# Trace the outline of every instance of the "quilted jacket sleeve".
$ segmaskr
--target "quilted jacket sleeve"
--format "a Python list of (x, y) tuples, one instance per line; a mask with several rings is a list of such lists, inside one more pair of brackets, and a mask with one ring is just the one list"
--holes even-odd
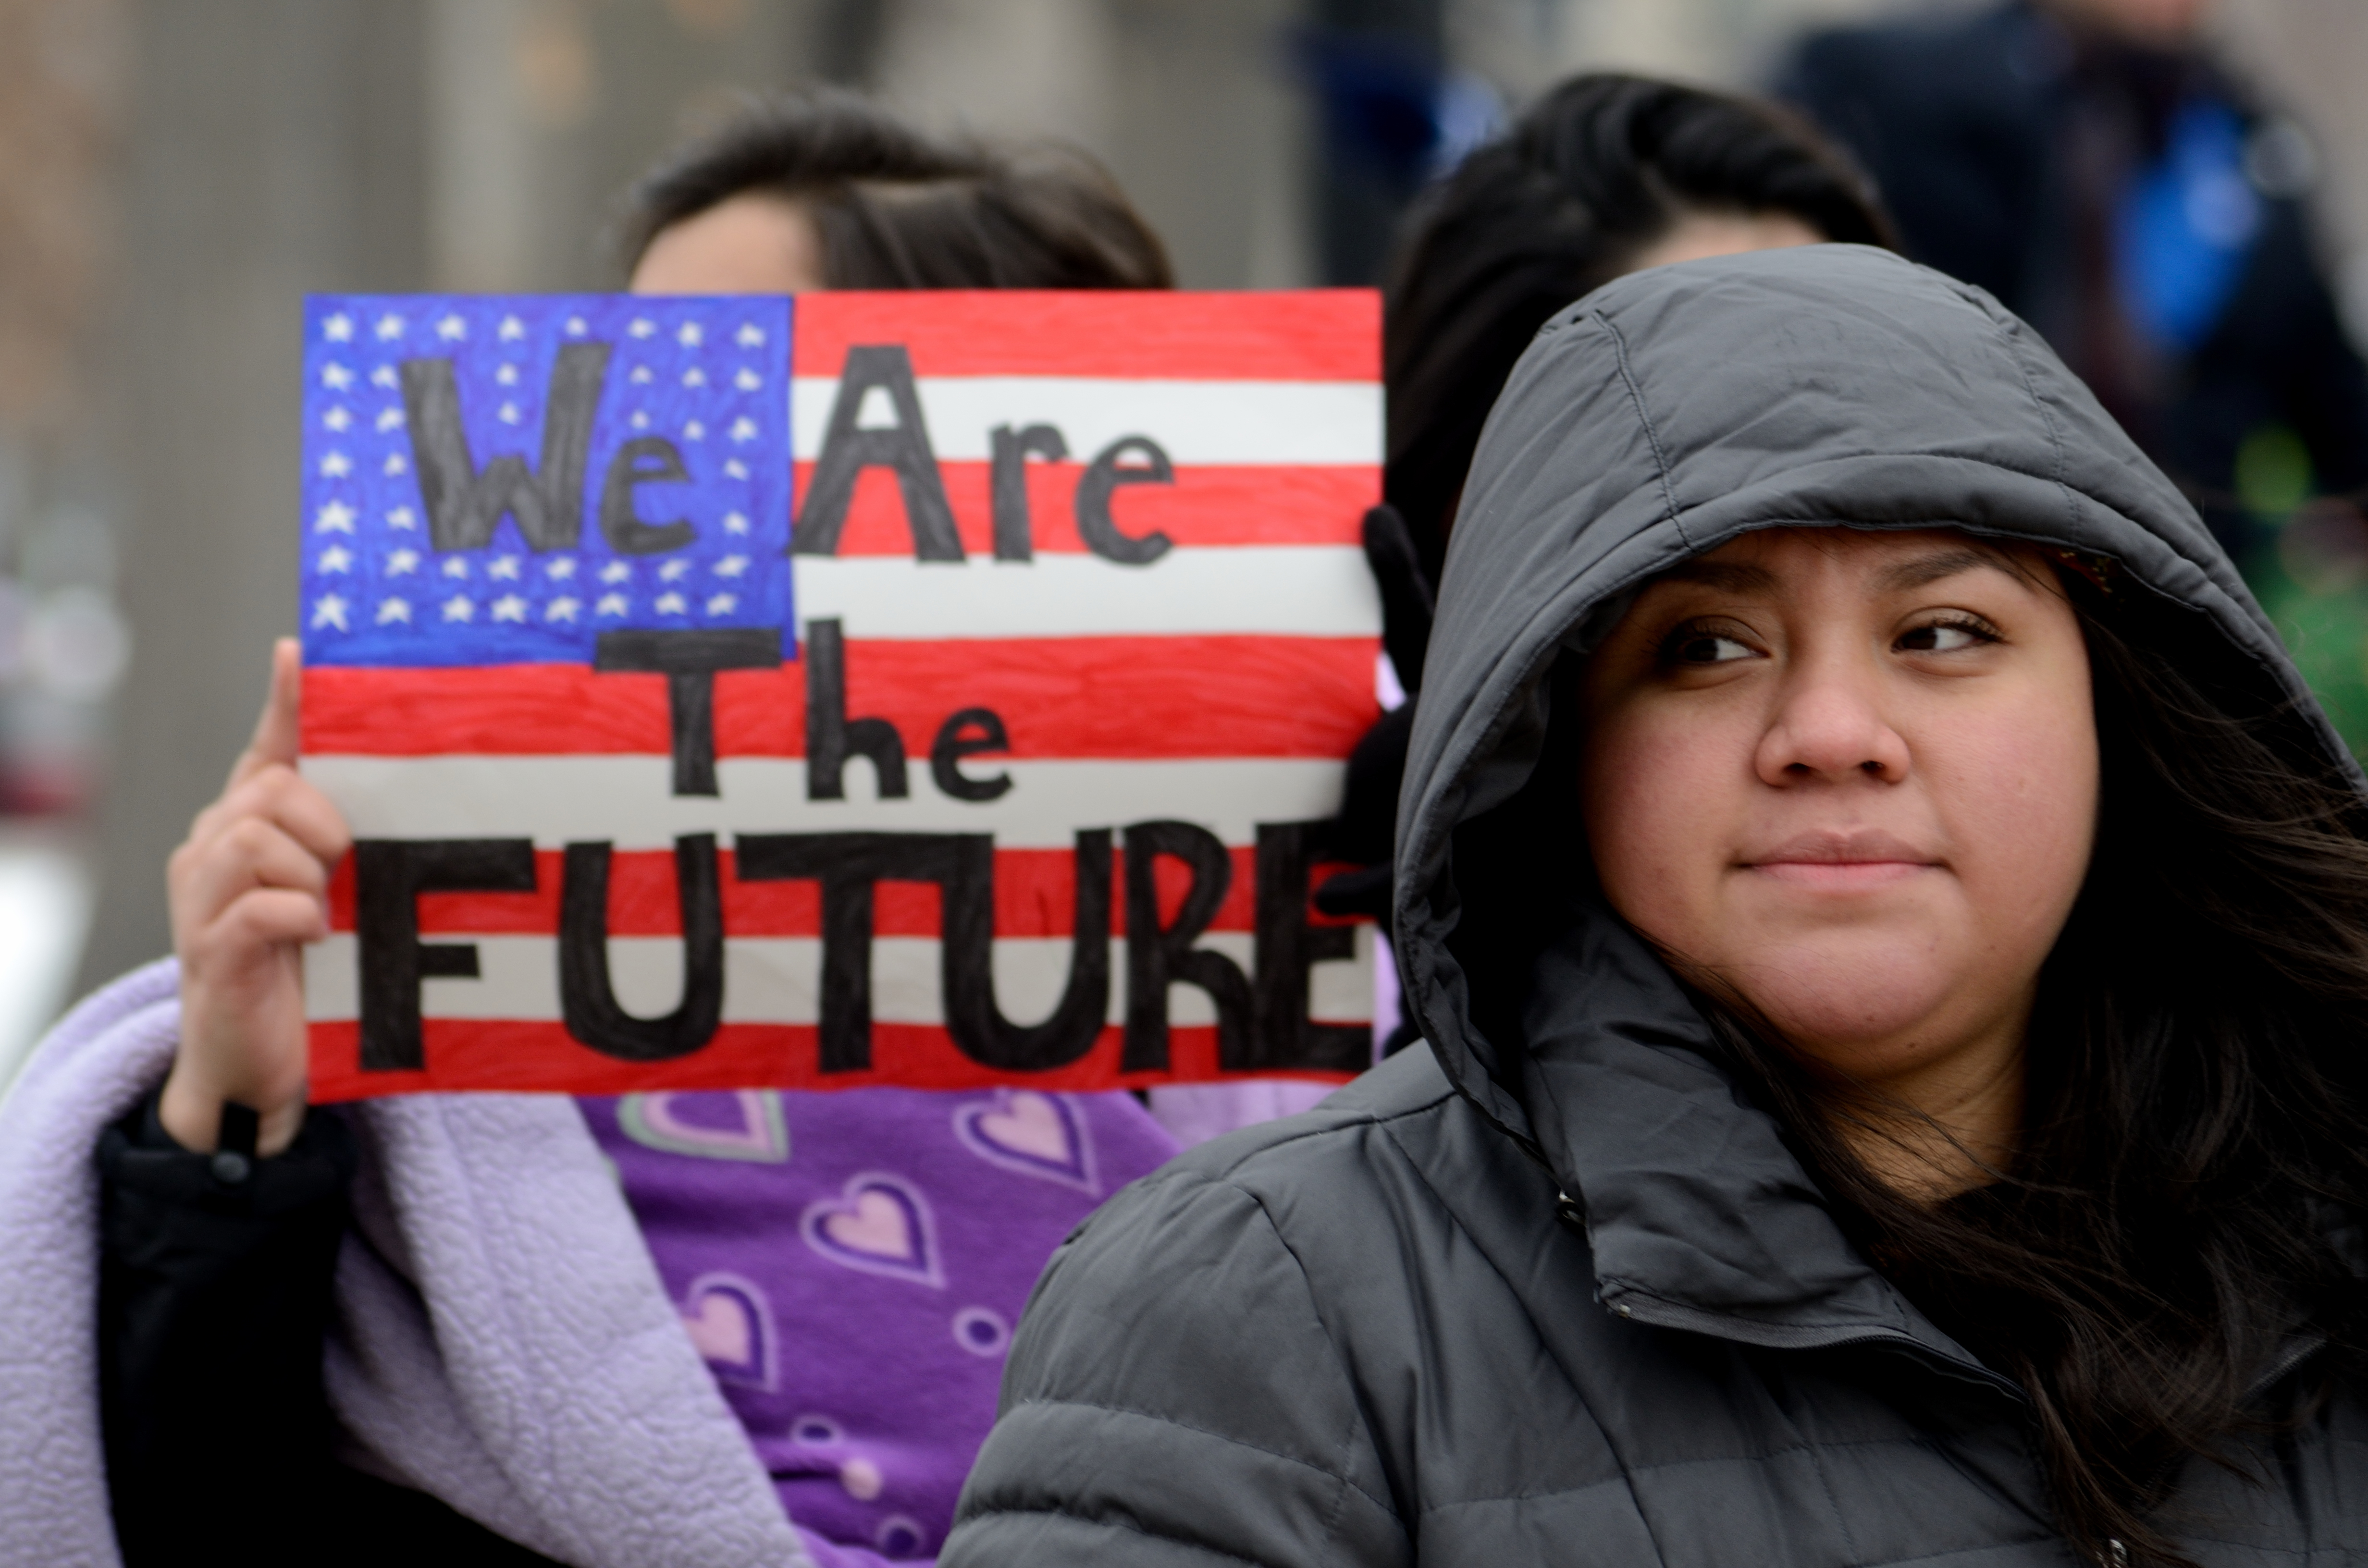
[(1113, 1199), (1053, 1258), (1032, 1300), (1007, 1367), (1000, 1416), (964, 1489), (943, 1568), (1169, 1565), (1232, 1563), (1390, 1565), (1411, 1562), (1412, 1551), (1368, 1434), (1351, 1376), (1323, 1321), (1303, 1268), (1254, 1192), (1187, 1165), (1172, 1167)]

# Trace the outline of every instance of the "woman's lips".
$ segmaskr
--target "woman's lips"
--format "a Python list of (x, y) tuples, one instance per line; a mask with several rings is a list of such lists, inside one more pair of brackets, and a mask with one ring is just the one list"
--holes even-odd
[(1907, 881), (1941, 866), (1940, 858), (1888, 834), (1873, 830), (1811, 831), (1740, 858), (1741, 869), (1792, 885), (1824, 891), (1848, 892), (1883, 887)]
[(1926, 863), (1896, 860), (1832, 862), (1801, 861), (1770, 861), (1750, 865), (1748, 869), (1779, 881), (1825, 891), (1854, 891), (1882, 887), (1911, 879), (1935, 868)]

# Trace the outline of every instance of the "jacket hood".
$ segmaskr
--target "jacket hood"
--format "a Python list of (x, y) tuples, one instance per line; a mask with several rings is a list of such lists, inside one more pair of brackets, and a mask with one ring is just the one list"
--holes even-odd
[(1751, 529), (1777, 527), (1945, 528), (2101, 559), (2119, 631), (2149, 654), (2180, 664), (2279, 726), (2291, 742), (2359, 775), (2236, 571), (2190, 506), (2033, 332), (1983, 291), (1874, 248), (1824, 244), (1660, 267), (1614, 281), (1549, 320), (1513, 372), (1484, 430), (1452, 538), (1401, 797), (1395, 919), (1406, 997), (1414, 1019), (1456, 1087), (1547, 1165), (1585, 1211), (1605, 1302), (1674, 1324), (1708, 1313), (1726, 1335), (1777, 1344), (1873, 1328), (1939, 1337), (1850, 1248), (1771, 1119), (1745, 1103), (1710, 1053), (1708, 1027), (1656, 955), (1582, 888), (1547, 891), (1552, 933), (1534, 966), (1480, 985), (1453, 939), (1494, 888), (1568, 873), (1486, 825), (1529, 783), (1547, 738), (1553, 663), (1600, 640), (1647, 578)]

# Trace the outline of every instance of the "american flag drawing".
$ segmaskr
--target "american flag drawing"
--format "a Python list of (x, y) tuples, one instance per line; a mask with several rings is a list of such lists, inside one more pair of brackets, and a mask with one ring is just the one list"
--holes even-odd
[(442, 1088), (564, 1089), (848, 1085), (1111, 1086), (1270, 1072), (1346, 1074), (1369, 1060), (1372, 933), (1318, 916), (1307, 903), (1349, 751), (1372, 720), (1379, 609), (1357, 540), (1379, 488), (1378, 305), (1360, 290), (1265, 294), (828, 294), (790, 299), (329, 297), (308, 305), (303, 509), (304, 768), (347, 812), (359, 846), (334, 885), (335, 936), (307, 956), (316, 1099)]

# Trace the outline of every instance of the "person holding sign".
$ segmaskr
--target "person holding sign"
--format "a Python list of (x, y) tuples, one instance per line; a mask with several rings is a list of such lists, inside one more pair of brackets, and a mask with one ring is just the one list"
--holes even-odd
[(2187, 502), (2032, 331), (1986, 294), (1873, 247), (1810, 246), (1670, 264), (1610, 283), (1543, 324), (1487, 421), (1456, 517), (1407, 768), (1395, 907), (1409, 1005), (1424, 1039), (1315, 1111), (1190, 1152), (1105, 1207), (1052, 1261), (1013, 1346), (998, 1423), (964, 1492), (945, 1568), (1057, 1563), (2105, 1564), (2141, 1567), (2368, 1557), (2368, 1412), (2359, 1358), (2368, 1181), (2368, 789), (2230, 562)]
[[(1177, 1142), (1133, 1095), (890, 1089), (383, 1100), (358, 1118), (307, 1113), (302, 946), (330, 936), (354, 833), (298, 763), (300, 670), (282, 644), (265, 715), (224, 795), (198, 820), (170, 877), (181, 974), (152, 970), (94, 1001), (61, 1034), (115, 1051), (91, 1095), (140, 1102), (102, 1141), (101, 1299), (96, 1355), (116, 1541), (134, 1566), (236, 1540), (253, 1560), (859, 1564), (933, 1555), (967, 1467), (991, 1420), (1003, 1349), (1042, 1258), (1102, 1198), (1173, 1154)], [(1098, 169), (1050, 156), (1021, 163), (928, 142), (858, 103), (827, 97), (757, 118), (652, 180), (641, 203), (637, 290), (780, 293), (852, 285), (1164, 289), (1170, 279), (1157, 242)], [(60, 1426), (0, 1437), (0, 1554), (106, 1559), (106, 1497), (14, 1479), (59, 1450), (97, 1455), (69, 1401)], [(411, 953), (471, 951), (468, 968), (413, 958), (416, 971), (498, 979), (498, 946), (416, 940)], [(461, 725), (467, 670), (435, 722)], [(456, 463), (446, 504), (485, 483)], [(419, 424), (453, 378), (404, 403)], [(62, 1080), (39, 1068), (24, 1116)], [(411, 629), (354, 609), (347, 625)], [(483, 514), (451, 527), (526, 526)]]

